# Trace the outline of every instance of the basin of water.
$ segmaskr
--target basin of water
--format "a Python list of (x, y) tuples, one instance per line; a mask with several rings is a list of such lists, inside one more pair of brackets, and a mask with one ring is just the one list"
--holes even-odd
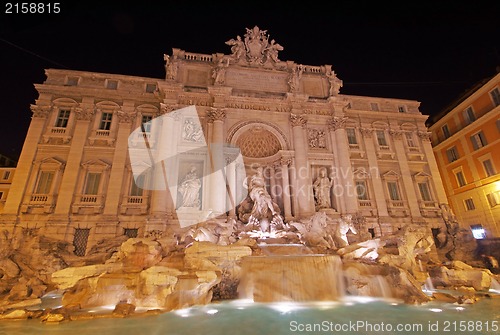
[(485, 298), (472, 305), (462, 305), (433, 302), (417, 306), (404, 304), (392, 300), (361, 297), (346, 297), (338, 301), (304, 302), (257, 303), (244, 300), (236, 300), (189, 308), (147, 317), (135, 317), (120, 319), (100, 319), (64, 322), (59, 324), (43, 324), (40, 320), (0, 321), (0, 333), (12, 335), (58, 335), (69, 334), (88, 335), (104, 334), (108, 335), (191, 334), (219, 335), (224, 334), (312, 334), (316, 333), (349, 334), (498, 334), (500, 325), (500, 298)]

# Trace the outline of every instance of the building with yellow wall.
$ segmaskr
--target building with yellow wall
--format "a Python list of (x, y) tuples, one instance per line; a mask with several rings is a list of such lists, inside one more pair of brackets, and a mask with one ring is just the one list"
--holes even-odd
[(471, 228), (476, 238), (488, 237), (500, 237), (500, 72), (491, 78), (486, 79), (479, 83), (455, 103), (435, 118), (433, 123), (429, 128), (432, 133), (432, 142), (433, 148), (449, 201), (461, 225), (466, 228)]

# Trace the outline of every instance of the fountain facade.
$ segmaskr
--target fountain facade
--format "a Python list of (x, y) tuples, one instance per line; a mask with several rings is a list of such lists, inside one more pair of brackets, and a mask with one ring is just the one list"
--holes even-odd
[[(34, 114), (12, 187), (0, 219), (3, 230), (0, 247), (1, 303), (2, 318), (41, 318), (48, 322), (95, 317), (88, 310), (111, 305), (119, 316), (129, 315), (135, 308), (168, 311), (211, 303), (214, 291), (226, 299), (247, 298), (260, 302), (339, 300), (346, 296), (376, 296), (420, 305), (436, 298), (421, 291), (430, 276), (434, 288), (466, 288), (475, 292), (485, 292), (499, 280), (490, 271), (457, 261), (473, 257), (469, 241), (465, 252), (459, 248), (468, 235), (459, 229), (448, 206), (425, 124), (417, 101), (341, 95), (342, 82), (329, 65), (313, 66), (279, 60), (278, 53), (283, 47), (270, 39), (266, 31), (256, 27), (230, 42), (231, 54), (203, 55), (176, 49), (166, 56), (166, 80), (63, 70), (47, 70), (47, 81), (36, 88), (43, 93), (32, 108)], [(62, 307), (42, 311), (40, 297), (54, 290), (62, 293)], [(114, 80), (121, 82), (112, 99), (101, 87)], [(69, 111), (68, 128), (53, 127), (62, 111)], [(66, 86), (68, 77), (79, 77), (79, 87)], [(61, 98), (58, 90), (64, 88), (68, 95)], [(104, 120), (110, 121), (108, 129), (101, 129)], [(145, 94), (142, 86), (156, 88)], [(81, 90), (88, 93), (83, 100)]]

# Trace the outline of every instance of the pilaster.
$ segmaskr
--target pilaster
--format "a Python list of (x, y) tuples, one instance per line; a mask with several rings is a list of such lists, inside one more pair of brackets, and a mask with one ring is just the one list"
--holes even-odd
[(384, 190), (384, 186), (379, 172), (375, 175), (373, 175), (372, 171), (379, 171), (375, 147), (372, 136), (373, 136), (373, 129), (364, 127), (360, 127), (360, 131), (362, 135), (366, 151), (367, 161), (368, 159), (369, 170), (371, 173), (371, 179), (374, 191), (373, 197), (376, 203), (377, 210), (379, 217), (387, 217), (388, 213), (387, 204)]
[(30, 105), (31, 109), (33, 113), (32, 120), (30, 124), (19, 160), (15, 172), (10, 190), (4, 207), (3, 214), (17, 215), (24, 195), (26, 190), (25, 189), (32, 170), (33, 163), (43, 131), (45, 127), (52, 107), (48, 105)]
[(88, 138), (88, 135), (90, 123), (95, 113), (95, 106), (90, 101), (86, 103), (82, 103), (80, 107), (75, 109), (76, 119), (76, 123), (65, 169), (62, 179), (55, 211), (55, 215), (69, 215), (71, 204), (74, 200), (74, 194), (79, 193), (76, 189), (78, 178), (80, 173), (84, 147)]

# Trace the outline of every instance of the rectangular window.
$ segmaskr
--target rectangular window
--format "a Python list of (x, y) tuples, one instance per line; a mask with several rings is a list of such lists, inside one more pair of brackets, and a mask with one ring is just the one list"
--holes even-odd
[(475, 134), (470, 137), (474, 150), (476, 150), (485, 146), (487, 143), (484, 133), (481, 131)]
[(489, 159), (482, 161), (486, 176), (488, 176), (489, 177), (495, 175), (495, 169), (494, 169), (492, 161)]
[(107, 80), (106, 83), (106, 88), (109, 89), (116, 90), (118, 86), (118, 81), (114, 80)]
[(157, 87), (156, 84), (146, 84), (146, 90), (145, 88), (146, 93), (153, 93), (155, 92)]
[(398, 188), (397, 182), (387, 182), (388, 189), (389, 193), (389, 196), (391, 200), (401, 200)]
[(370, 104), (371, 106), (371, 110), (374, 111), (379, 111), (379, 107), (378, 103), (372, 103)]
[(457, 147), (451, 147), (446, 151), (449, 163), (456, 161), (459, 157), (458, 152), (456, 148)]
[(0, 191), (0, 199), (4, 198), (3, 197), (4, 192)]
[(101, 121), (99, 127), (100, 130), (110, 130), (111, 126), (112, 118), (113, 114), (111, 113), (103, 112), (102, 114)]
[(385, 134), (383, 130), (378, 130), (376, 131), (377, 141), (379, 146), (387, 146), (387, 142), (385, 136)]
[(466, 199), (464, 200), (465, 206), (467, 211), (475, 210), (475, 206), (472, 198), (468, 198), (470, 199)]
[(51, 187), (55, 172), (51, 171), (41, 171), (39, 175), (37, 185), (35, 190), (35, 194), (49, 194), (51, 190)]
[(3, 180), (8, 180), (10, 177), (11, 172), (9, 171), (5, 171), (3, 175)]
[(477, 239), (482, 239), (486, 238), (486, 233), (483, 227), (479, 224), (475, 224), (470, 226), (474, 238)]
[(66, 86), (77, 86), (79, 81), (79, 77), (68, 77), (66, 82)]
[(74, 254), (77, 256), (85, 256), (90, 230), (91, 229), (84, 229), (76, 228), (75, 231), (74, 240), (73, 238)]
[(132, 177), (130, 193), (130, 196), (143, 196), (143, 192), (144, 182), (145, 178), (144, 175), (139, 175), (136, 179), (133, 177)]
[(456, 177), (459, 187), (465, 186), (466, 184), (466, 182), (463, 174), (462, 171), (459, 171), (455, 173)]
[(476, 119), (474, 112), (472, 108), (473, 107), (468, 107), (468, 108), (464, 110), (464, 118), (467, 124), (469, 124), (475, 121)]
[(355, 130), (354, 128), (346, 128), (347, 135), (348, 139), (348, 143), (351, 144), (357, 144), (357, 140)]
[(398, 111), (401, 113), (405, 113), (406, 111), (406, 107), (402, 105), (400, 106), (398, 106)]
[(421, 182), (423, 183), (418, 183), (418, 185), (421, 197), (423, 201), (432, 201), (431, 192), (430, 194), (429, 186), (427, 182)]
[(89, 195), (97, 195), (99, 192), (99, 187), (101, 175), (101, 173), (89, 173), (88, 172), (87, 177), (85, 184), (85, 188), (83, 193)]
[(500, 191), (496, 191), (498, 192), (491, 193), (486, 195), (489, 203), (491, 207), (494, 207), (500, 204)]
[(128, 237), (129, 238), (137, 238), (138, 234), (138, 228), (124, 228), (124, 235)]
[(151, 129), (151, 123), (152, 125), (151, 119), (152, 121), (152, 116), (148, 115), (144, 115), (143, 114), (141, 122), (142, 120), (141, 126), (142, 132), (146, 133), (150, 133)]
[(443, 125), (441, 129), (442, 129), (443, 134), (445, 138), (445, 139), (450, 137), (451, 135), (448, 127), (445, 123), (445, 125)]
[(493, 101), (495, 107), (499, 105), (500, 105), (500, 90), (497, 88), (496, 88), (490, 92), (490, 95)]
[(55, 127), (66, 128), (67, 126), (70, 114), (70, 110), (62, 109), (59, 111), (58, 118), (57, 116)]
[(413, 134), (410, 132), (405, 132), (406, 141), (408, 146), (408, 147), (413, 148), (417, 147), (417, 146), (414, 140)]
[(358, 200), (369, 200), (366, 182), (367, 181), (361, 180), (357, 181), (356, 182), (356, 188), (357, 196)]

